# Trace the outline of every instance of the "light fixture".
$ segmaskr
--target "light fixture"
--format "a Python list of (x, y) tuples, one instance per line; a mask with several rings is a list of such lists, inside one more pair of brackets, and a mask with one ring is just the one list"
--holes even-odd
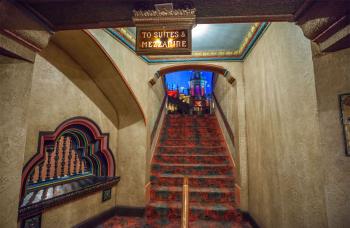
[(198, 37), (202, 35), (206, 32), (208, 28), (208, 24), (197, 24), (192, 30), (192, 37)]

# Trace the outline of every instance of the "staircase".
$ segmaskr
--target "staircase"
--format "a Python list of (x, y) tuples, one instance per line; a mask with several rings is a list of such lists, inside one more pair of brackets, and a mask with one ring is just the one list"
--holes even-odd
[(240, 227), (240, 215), (235, 207), (234, 184), (235, 182), (232, 165), (218, 121), (214, 115), (197, 116), (181, 115), (167, 115), (164, 121), (157, 147), (151, 166), (151, 178), (150, 201), (146, 208), (146, 220), (149, 227), (180, 227), (182, 204), (182, 187), (184, 174), (189, 177), (189, 209), (190, 227), (221, 227), (219, 222), (229, 223), (233, 226), (221, 226), (224, 227)]

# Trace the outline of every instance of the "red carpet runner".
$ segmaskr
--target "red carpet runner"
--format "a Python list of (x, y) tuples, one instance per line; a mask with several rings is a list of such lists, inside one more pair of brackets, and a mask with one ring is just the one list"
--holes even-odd
[(151, 181), (150, 202), (146, 208), (146, 227), (180, 227), (182, 204), (182, 190), (183, 176), (187, 175), (189, 178), (190, 194), (190, 212), (189, 216), (190, 222), (190, 227), (251, 227), (248, 225), (242, 225), (241, 217), (235, 207), (234, 186), (235, 181), (232, 166), (220, 127), (215, 116), (211, 115), (201, 116), (197, 116), (167, 115), (163, 125), (156, 151), (152, 162), (151, 173)]

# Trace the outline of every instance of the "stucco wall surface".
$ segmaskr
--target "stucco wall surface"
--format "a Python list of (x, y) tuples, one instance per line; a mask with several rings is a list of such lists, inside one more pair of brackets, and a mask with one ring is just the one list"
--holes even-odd
[(323, 156), (320, 149), (318, 118), (314, 74), (310, 42), (304, 37), (300, 28), (291, 23), (272, 23), (255, 47), (253, 51), (244, 62), (244, 78), (245, 90), (249, 178), (249, 211), (261, 227), (281, 227), (285, 228), (306, 227), (327, 227), (324, 197), (324, 187)]
[(20, 186), (25, 149), (27, 122), (28, 103), (31, 89), (32, 73), (33, 67), (31, 63), (0, 56), (0, 143), (1, 152), (0, 161), (0, 222), (0, 227), (12, 228), (17, 227), (17, 221)]
[[(157, 84), (151, 87), (148, 82), (153, 75), (149, 73), (149, 65), (136, 55), (128, 48), (116, 40), (104, 30), (99, 29), (97, 30), (88, 30), (104, 48), (108, 53), (119, 69), (139, 102), (146, 118), (146, 123), (143, 127), (138, 124), (139, 128), (138, 129), (134, 128), (134, 123), (130, 128), (130, 135), (125, 134), (128, 131), (123, 131), (123, 136), (125, 139), (120, 138), (119, 143), (126, 145), (121, 145), (120, 150), (126, 149), (131, 151), (125, 154), (126, 162), (122, 169), (125, 171), (131, 169), (130, 172), (135, 172), (131, 168), (138, 164), (137, 169), (140, 169), (137, 176), (142, 173), (142, 179), (138, 181), (143, 183), (143, 187), (149, 180), (149, 170), (151, 154), (151, 143), (150, 138), (164, 96), (164, 90), (162, 84)], [(118, 199), (118, 204), (130, 206), (144, 206), (145, 200), (145, 195), (144, 188), (140, 188), (140, 186), (134, 185), (134, 187), (126, 188), (121, 192), (136, 191), (142, 194), (143, 198), (141, 201), (141, 195), (137, 195), (136, 205), (132, 205), (132, 201), (124, 197)], [(131, 146), (138, 148), (138, 152), (134, 151)], [(142, 138), (132, 138), (137, 134)], [(136, 177), (130, 177), (129, 175), (130, 180), (135, 180)], [(136, 146), (136, 142), (143, 143)], [(128, 156), (135, 157), (132, 159), (128, 158)]]
[(350, 93), (350, 49), (339, 51), (335, 53), (319, 54), (315, 49), (313, 60), (314, 64), (316, 87), (321, 135), (321, 149), (324, 159), (325, 179), (325, 196), (327, 207), (328, 227), (344, 228), (349, 226), (350, 222), (350, 157), (345, 157), (345, 149), (343, 137), (343, 131), (340, 120), (339, 115), (340, 110), (338, 96), (339, 94)]
[(122, 44), (114, 39), (114, 38), (102, 29), (96, 29), (88, 31), (97, 39), (97, 41), (101, 44), (111, 57), (123, 75), (131, 89), (140, 103), (145, 114), (147, 113), (148, 103), (147, 99), (148, 95), (148, 68), (147, 64), (141, 58), (137, 56), (130, 50)]
[[(32, 87), (28, 109), (27, 124), (28, 124), (25, 157), (25, 162), (29, 160), (37, 151), (38, 135), (40, 131), (54, 131), (58, 125), (67, 119), (77, 116), (83, 116), (92, 119), (100, 128), (103, 133), (109, 133), (109, 146), (113, 153), (118, 167), (117, 144), (118, 130), (113, 124), (91, 100), (74, 84), (65, 75), (49, 62), (41, 56), (37, 55), (34, 65)], [(101, 201), (101, 191), (86, 198), (72, 202), (63, 206), (52, 208), (43, 214), (42, 227), (68, 227), (74, 225), (107, 209), (115, 205), (115, 194), (112, 195), (112, 199), (103, 203)], [(56, 50), (57, 58), (65, 63), (64, 67), (74, 69), (76, 75), (87, 81), (91, 79), (69, 57)]]

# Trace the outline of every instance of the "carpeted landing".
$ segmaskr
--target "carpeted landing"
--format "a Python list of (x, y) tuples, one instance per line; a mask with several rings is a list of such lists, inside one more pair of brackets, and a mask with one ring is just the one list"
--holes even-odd
[(223, 227), (252, 227), (247, 223), (242, 221), (241, 214), (236, 210), (234, 189), (235, 179), (232, 165), (218, 121), (214, 115), (197, 116), (181, 115), (167, 115), (164, 121), (157, 147), (151, 166), (151, 178), (150, 201), (146, 207), (145, 219), (128, 217), (114, 217), (104, 223), (102, 227), (150, 227), (154, 228), (163, 227), (174, 228), (180, 226), (182, 207), (182, 194), (183, 176), (189, 176), (189, 227), (194, 227), (209, 228), (214, 227), (218, 228)]

